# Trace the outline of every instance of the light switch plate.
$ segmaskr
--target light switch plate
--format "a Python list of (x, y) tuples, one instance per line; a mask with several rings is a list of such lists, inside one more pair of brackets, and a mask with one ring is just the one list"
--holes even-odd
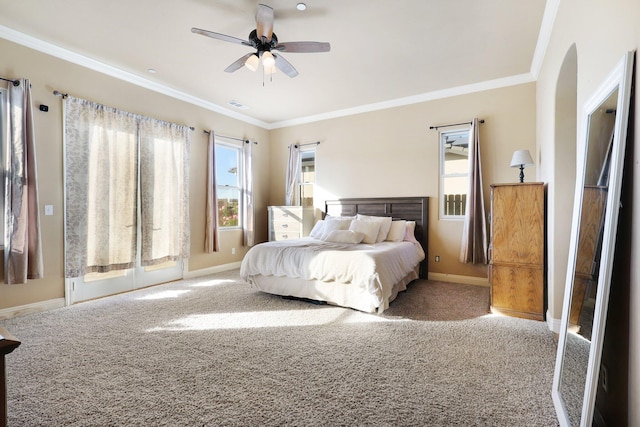
[(44, 209), (45, 213), (45, 215), (49, 216), (53, 215), (53, 205), (45, 205)]

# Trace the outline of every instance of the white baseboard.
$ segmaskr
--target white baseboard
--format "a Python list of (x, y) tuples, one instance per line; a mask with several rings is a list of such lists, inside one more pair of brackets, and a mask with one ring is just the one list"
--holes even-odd
[(55, 299), (8, 308), (4, 309), (0, 309), (0, 320), (7, 319), (24, 315), (36, 313), (59, 308), (65, 307), (65, 298), (58, 298)]
[(241, 264), (241, 260), (237, 262), (231, 263), (207, 268), (184, 272), (183, 277), (185, 279), (190, 279), (212, 274), (240, 268)]
[(479, 277), (456, 275), (442, 273), (428, 272), (428, 279), (430, 280), (446, 282), (465, 284), (480, 286), (490, 286), (487, 278), (483, 277)]
[(556, 319), (551, 317), (550, 313), (547, 309), (546, 317), (546, 321), (548, 326), (551, 331), (557, 334), (561, 333), (560, 332), (561, 326), (561, 319)]

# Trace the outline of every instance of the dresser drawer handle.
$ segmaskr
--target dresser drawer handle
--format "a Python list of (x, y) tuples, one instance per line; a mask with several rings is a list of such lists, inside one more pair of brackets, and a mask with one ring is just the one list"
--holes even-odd
[(282, 224), (283, 229), (284, 228), (288, 228), (288, 224)]
[(284, 239), (288, 239), (289, 236), (287, 234), (283, 234), (282, 237)]

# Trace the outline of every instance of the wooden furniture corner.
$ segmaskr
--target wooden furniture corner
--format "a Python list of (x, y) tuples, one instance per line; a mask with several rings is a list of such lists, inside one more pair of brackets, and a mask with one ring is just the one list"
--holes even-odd
[(0, 384), (0, 427), (7, 427), (7, 388), (5, 362), (5, 356), (17, 348), (21, 343), (7, 331), (4, 328), (0, 327), (0, 336), (3, 336), (0, 340), (0, 380), (3, 384)]

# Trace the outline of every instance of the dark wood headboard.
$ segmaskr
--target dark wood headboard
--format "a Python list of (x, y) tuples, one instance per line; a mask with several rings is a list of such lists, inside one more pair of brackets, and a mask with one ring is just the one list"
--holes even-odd
[(391, 197), (389, 198), (348, 198), (333, 200), (329, 200), (325, 202), (325, 215), (338, 216), (352, 216), (358, 214), (377, 216), (390, 216), (395, 219), (402, 219), (416, 222), (415, 233), (416, 238), (423, 248), (425, 253), (425, 260), (421, 262), (419, 277), (426, 279), (428, 274), (428, 221), (429, 197)]

